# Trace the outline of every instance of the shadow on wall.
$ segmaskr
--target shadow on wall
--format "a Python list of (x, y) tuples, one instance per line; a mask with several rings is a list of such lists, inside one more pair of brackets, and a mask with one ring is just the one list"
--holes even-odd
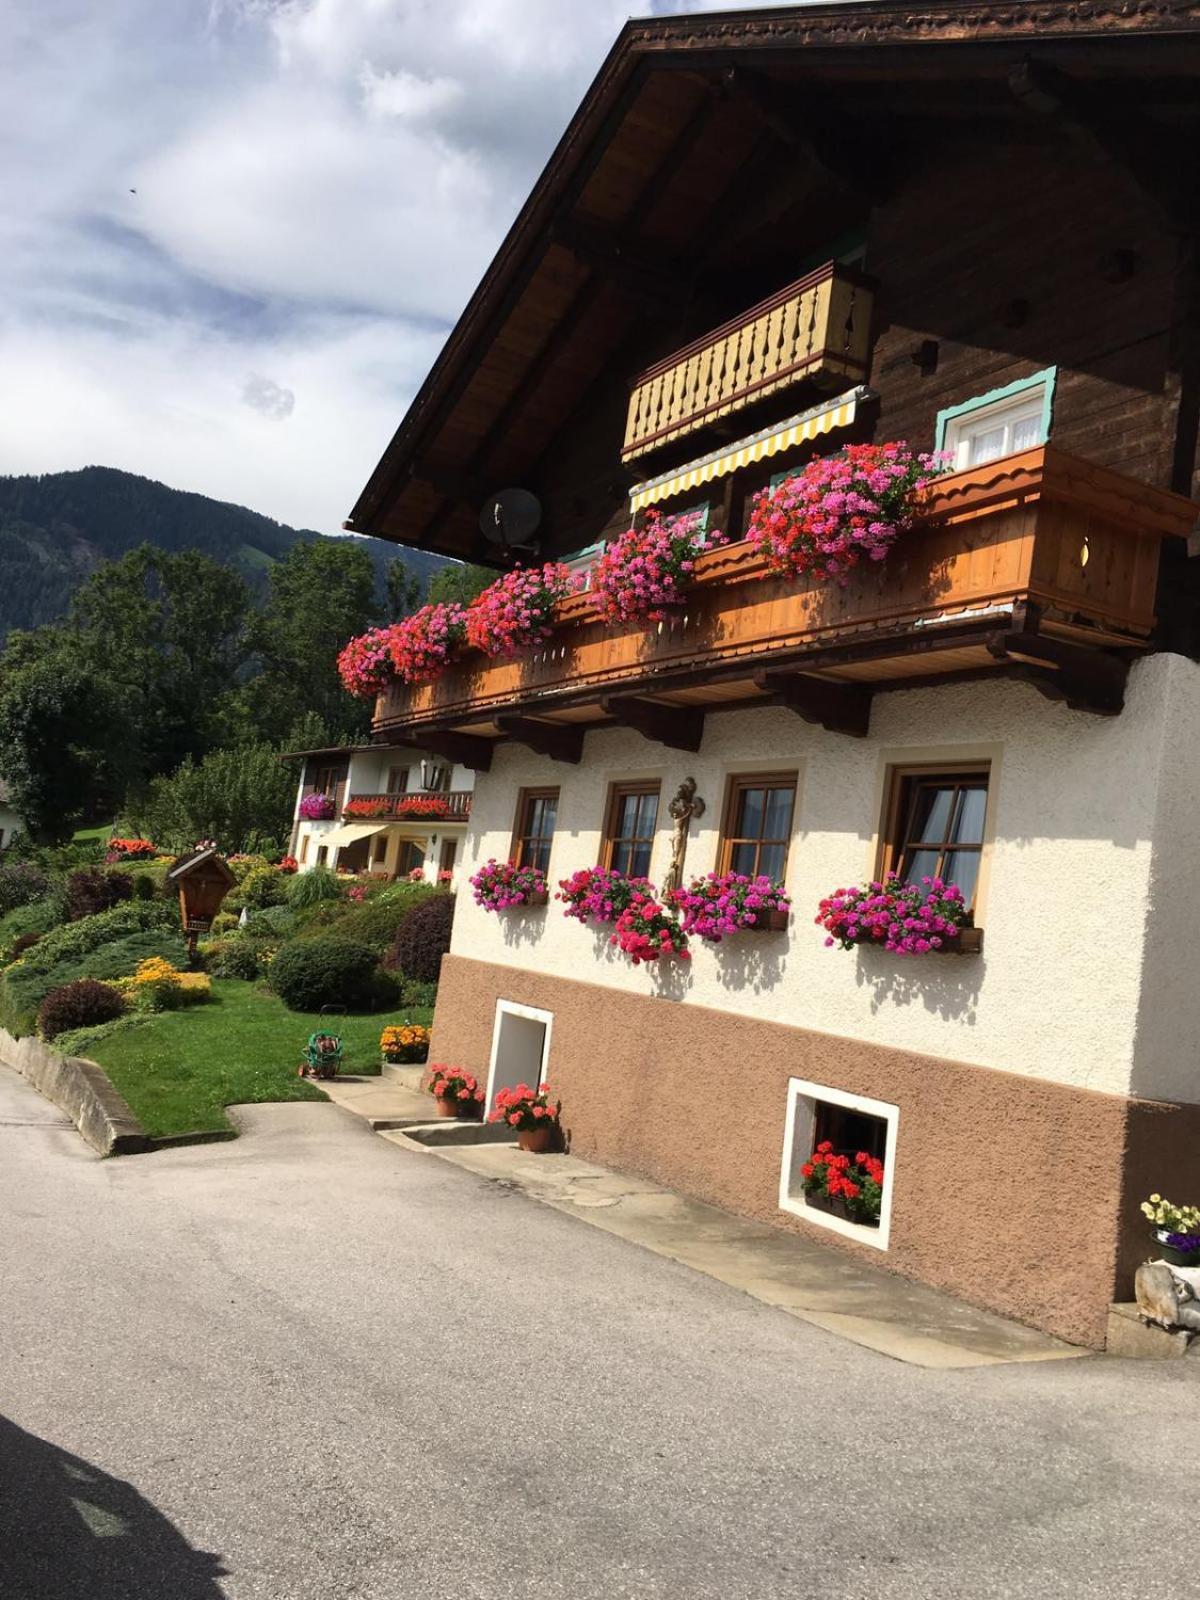
[(790, 935), (786, 933), (751, 933), (722, 941), (714, 947), (718, 976), (723, 989), (735, 992), (748, 990), (756, 994), (768, 992), (777, 987), (784, 977), (786, 956)]
[[(860, 948), (856, 953), (858, 986), (871, 989), (870, 1007), (874, 1015), (886, 1007), (910, 1006), (919, 1002), (928, 1011), (948, 1021), (955, 1020), (974, 1027), (977, 1017), (977, 1004), (985, 973), (986, 959), (983, 955), (935, 955), (896, 957), (885, 952)], [(838, 952), (842, 959), (847, 959), (845, 952)]]
[(507, 946), (515, 948), (536, 944), (542, 939), (550, 907), (510, 907), (502, 913), (504, 942)]
[(219, 1557), (192, 1548), (175, 1526), (132, 1487), (0, 1417), (0, 1593), (30, 1600), (131, 1600), (135, 1596), (159, 1595), (174, 1600), (223, 1600), (224, 1590), (215, 1580), (225, 1572)]

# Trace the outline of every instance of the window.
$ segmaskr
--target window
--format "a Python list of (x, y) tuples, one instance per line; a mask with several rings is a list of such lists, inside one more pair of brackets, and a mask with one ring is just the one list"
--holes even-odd
[(307, 857), (309, 842), (309, 836), (306, 831), (301, 837), (299, 843), (299, 851), (298, 860), (299, 864), (305, 864)]
[(385, 861), (388, 840), (386, 832), (379, 832), (373, 842), (373, 862), (377, 865)]
[(402, 794), (408, 791), (409, 769), (406, 765), (405, 767), (393, 767), (388, 770), (386, 788), (387, 794)]
[(552, 840), (555, 831), (559, 793), (557, 788), (523, 789), (520, 795), (511, 858), (517, 865), (536, 867), (548, 872)]
[(985, 765), (960, 769), (896, 768), (891, 774), (882, 871), (893, 871), (906, 882), (919, 883), (923, 877), (938, 877), (958, 885), (969, 908), (973, 908), (978, 889), (987, 807), (989, 770)]
[(328, 859), (328, 847), (325, 845), (320, 845), (317, 850), (316, 865), (321, 866), (326, 866)]
[(572, 576), (577, 579), (590, 578), (590, 573), (605, 549), (605, 542), (600, 540), (561, 558), (562, 562)]
[(342, 769), (334, 766), (323, 766), (316, 768), (314, 776), (314, 792), (332, 795), (343, 776)]
[(661, 786), (658, 782), (613, 784), (610, 791), (603, 864), (630, 877), (645, 877), (649, 875), (654, 837), (657, 825)]
[(953, 470), (965, 470), (1044, 443), (1049, 433), (1056, 369), (1050, 368), (1027, 379), (944, 410), (938, 414), (936, 446), (951, 453)]
[(786, 774), (741, 776), (730, 779), (720, 857), (720, 869), (753, 876), (762, 874), (780, 883), (785, 877), (796, 793), (796, 773)]
[[(789, 1079), (779, 1197), (779, 1207), (817, 1225), (883, 1250), (888, 1247), (900, 1110), (897, 1106), (805, 1080)], [(824, 1140), (832, 1144), (836, 1154), (849, 1156), (853, 1162), (861, 1151), (881, 1162), (884, 1170), (878, 1220), (870, 1220), (812, 1191), (805, 1193), (802, 1168)]]
[(445, 839), (441, 845), (439, 863), (439, 873), (452, 873), (455, 866), (457, 854), (457, 841), (453, 839)]

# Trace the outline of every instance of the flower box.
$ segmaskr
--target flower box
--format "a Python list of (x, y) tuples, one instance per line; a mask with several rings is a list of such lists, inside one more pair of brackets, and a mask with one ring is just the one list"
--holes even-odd
[(738, 931), (754, 933), (783, 932), (788, 930), (790, 915), (789, 910), (775, 909), (767, 912), (754, 924)]

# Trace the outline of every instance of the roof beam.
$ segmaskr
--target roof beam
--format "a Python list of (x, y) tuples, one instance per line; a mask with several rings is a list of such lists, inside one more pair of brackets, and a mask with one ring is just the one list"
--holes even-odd
[(559, 216), (551, 227), (551, 239), (566, 249), (582, 264), (625, 291), (654, 312), (678, 303), (680, 296), (680, 274), (673, 271), (667, 271), (626, 240), (619, 232), (574, 216)]
[(1008, 666), (1010, 676), (1031, 683), (1045, 698), (1066, 703), (1068, 708), (1110, 716), (1119, 714), (1124, 707), (1124, 691), (1129, 669), (1129, 660), (1086, 645), (1077, 645), (1032, 634), (1012, 632), (994, 635), (987, 643), (988, 653)]
[(537, 753), (565, 763), (578, 764), (582, 755), (584, 730), (580, 725), (560, 724), (525, 716), (503, 714), (496, 717), (496, 724), (508, 738), (527, 747)]
[(618, 696), (601, 699), (603, 710), (618, 724), (632, 728), (646, 738), (671, 748), (694, 753), (699, 751), (704, 731), (704, 713), (698, 707), (666, 704), (637, 696)]
[(1112, 95), (1111, 89), (1100, 89), (1077, 80), (1048, 63), (1028, 58), (1011, 69), (1008, 80), (1011, 93), (1020, 104), (1034, 113), (1057, 119), (1069, 135), (1102, 159), (1120, 167), (1161, 210), (1170, 225), (1189, 233), (1195, 226), (1200, 205), (1200, 189), (1194, 164), (1177, 151), (1179, 159), (1171, 160), (1172, 130)]
[(862, 738), (868, 735), (873, 692), (861, 684), (836, 682), (799, 673), (766, 671), (755, 674), (756, 686), (775, 697), (785, 706), (807, 722), (821, 726), (829, 731)]
[(415, 730), (400, 735), (386, 728), (387, 742), (431, 753), (477, 772), (490, 770), (494, 741), (489, 739), (452, 730)]

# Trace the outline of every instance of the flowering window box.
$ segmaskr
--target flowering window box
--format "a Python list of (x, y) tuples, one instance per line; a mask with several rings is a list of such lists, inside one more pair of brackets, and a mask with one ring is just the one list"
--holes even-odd
[(746, 932), (758, 933), (785, 932), (789, 927), (790, 911), (781, 909), (767, 911), (754, 925), (740, 930)]

